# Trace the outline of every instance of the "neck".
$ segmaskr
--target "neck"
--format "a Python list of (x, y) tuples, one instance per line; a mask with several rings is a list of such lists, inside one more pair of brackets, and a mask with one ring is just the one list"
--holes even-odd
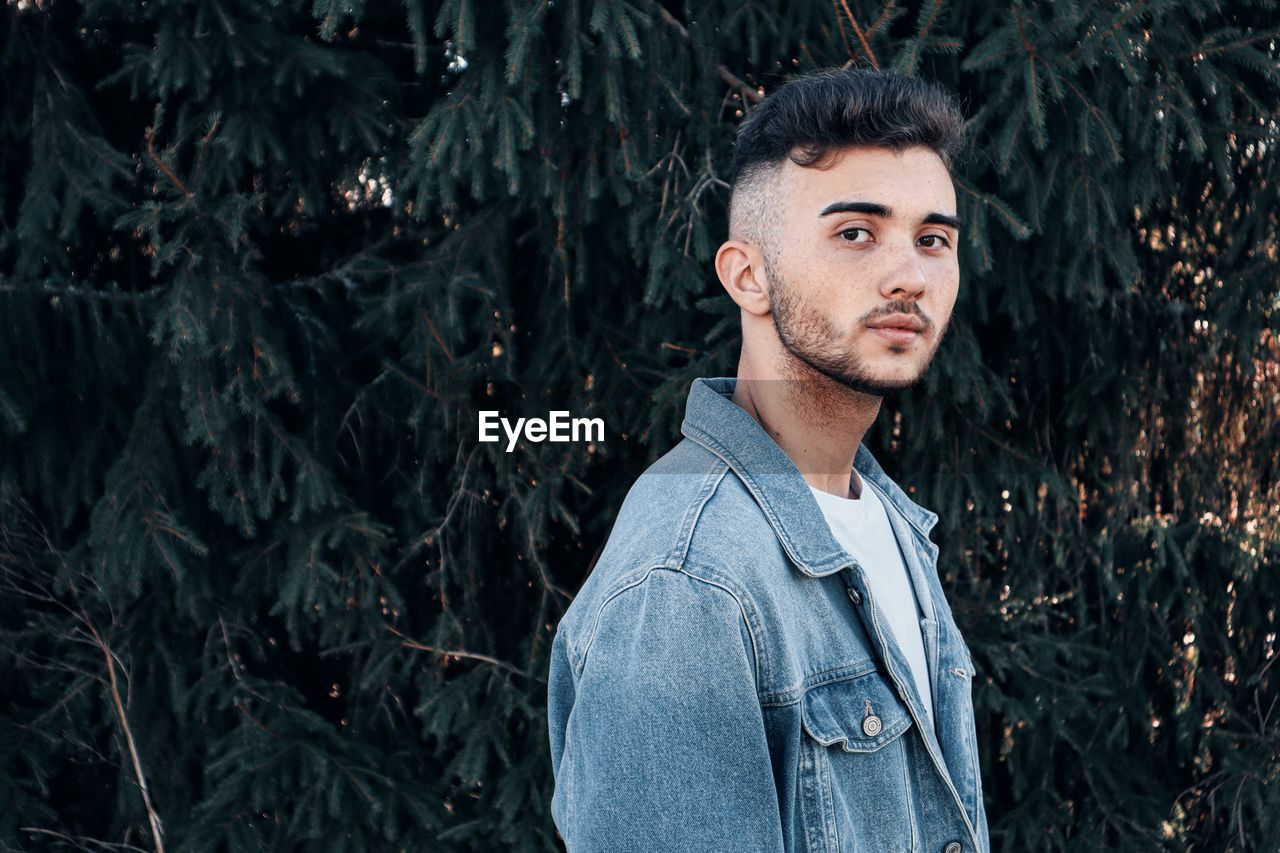
[[(810, 486), (843, 498), (860, 497), (863, 483), (853, 473), (853, 463), (859, 444), (878, 414), (882, 398), (853, 390), (801, 363), (793, 363), (786, 376), (771, 375), (758, 369), (744, 351), (740, 359), (733, 401), (749, 413), (791, 459)], [(855, 477), (855, 487), (851, 495), (851, 475)]]

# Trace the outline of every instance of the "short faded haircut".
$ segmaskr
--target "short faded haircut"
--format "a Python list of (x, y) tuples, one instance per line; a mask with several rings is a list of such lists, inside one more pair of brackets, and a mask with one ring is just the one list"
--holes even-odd
[(955, 94), (939, 84), (897, 72), (855, 68), (821, 71), (787, 80), (748, 113), (737, 131), (733, 157), (729, 218), (729, 237), (754, 242), (771, 255), (769, 223), (783, 189), (777, 181), (787, 158), (799, 166), (810, 167), (844, 147), (860, 145), (885, 147), (896, 151), (919, 145), (934, 151), (950, 172), (965, 143), (963, 111)]

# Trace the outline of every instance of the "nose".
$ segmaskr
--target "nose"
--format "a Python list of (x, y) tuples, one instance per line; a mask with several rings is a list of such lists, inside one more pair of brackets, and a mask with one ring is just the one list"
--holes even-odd
[(914, 298), (924, 291), (928, 281), (923, 262), (915, 248), (913, 246), (890, 253), (889, 267), (886, 271), (882, 293), (886, 298)]

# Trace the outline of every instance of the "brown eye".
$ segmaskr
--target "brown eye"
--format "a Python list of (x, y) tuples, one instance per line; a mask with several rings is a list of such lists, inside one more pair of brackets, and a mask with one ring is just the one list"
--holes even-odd
[[(868, 229), (854, 227), (845, 229), (839, 233), (843, 237), (851, 233), (860, 232), (870, 233)], [(846, 242), (861, 242), (856, 240), (852, 239), (846, 237)]]
[[(941, 240), (943, 245), (949, 247), (951, 244), (950, 240), (946, 237), (941, 235), (926, 235), (920, 239), (928, 239)], [(936, 244), (928, 248), (938, 248)]]

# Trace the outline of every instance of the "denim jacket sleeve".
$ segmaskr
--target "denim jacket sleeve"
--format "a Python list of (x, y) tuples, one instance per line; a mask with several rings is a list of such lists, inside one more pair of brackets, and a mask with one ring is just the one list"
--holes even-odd
[(782, 832), (764, 721), (756, 689), (754, 645), (738, 599), (725, 588), (676, 570), (656, 569), (603, 604), (594, 632), (585, 632), (587, 648), (573, 651), (560, 630), (553, 644), (549, 689), (549, 724), (556, 785), (552, 805), (554, 819), (571, 853), (603, 851), (781, 851)]

